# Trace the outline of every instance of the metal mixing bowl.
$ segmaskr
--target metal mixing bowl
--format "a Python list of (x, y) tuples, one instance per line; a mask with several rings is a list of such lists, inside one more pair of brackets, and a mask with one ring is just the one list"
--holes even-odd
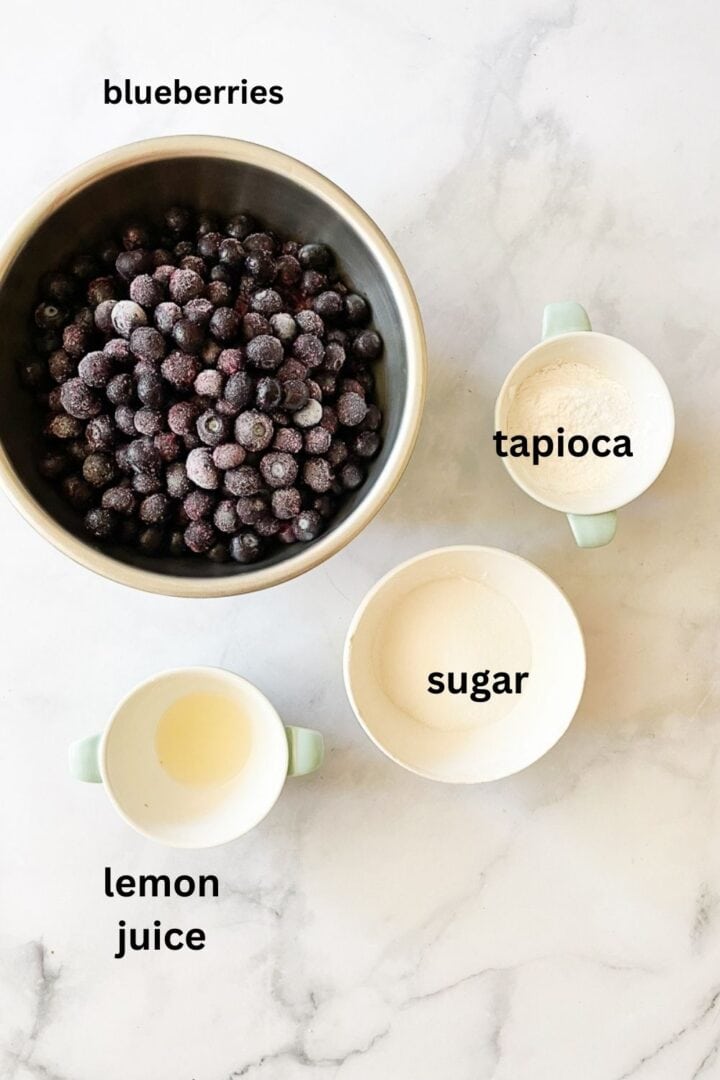
[[(43, 536), (78, 563), (117, 582), (148, 591), (178, 596), (207, 597), (245, 593), (272, 586), (301, 574), (339, 551), (371, 521), (397, 484), (411, 455), (420, 423), (426, 378), (426, 360), (422, 325), (414, 294), (399, 260), (378, 227), (345, 192), (303, 163), (273, 150), (237, 140), (204, 136), (177, 136), (139, 142), (113, 150), (73, 170), (44, 195), (25, 216), (0, 251), (0, 480), (16, 507)], [(70, 254), (91, 246), (129, 217), (155, 216), (174, 203), (226, 214), (247, 210), (278, 231), (301, 240), (320, 240), (335, 251), (341, 272), (371, 303), (374, 323), (385, 341), (385, 353), (377, 366), (379, 399), (384, 412), (384, 441), (380, 455), (370, 465), (367, 481), (349, 498), (326, 532), (313, 543), (291, 546), (252, 566), (217, 565), (200, 558), (147, 557), (116, 547), (97, 547), (84, 533), (78, 517), (36, 470), (40, 441), (37, 406), (18, 380), (16, 361), (31, 350), (30, 318), (41, 273), (59, 266)]]

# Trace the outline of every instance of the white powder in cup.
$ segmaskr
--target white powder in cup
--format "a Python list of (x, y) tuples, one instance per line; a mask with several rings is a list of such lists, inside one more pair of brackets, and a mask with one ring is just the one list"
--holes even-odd
[[(605, 375), (589, 364), (573, 360), (560, 360), (542, 367), (510, 391), (510, 403), (506, 424), (506, 435), (524, 435), (531, 443), (533, 435), (547, 435), (555, 439), (559, 427), (564, 428), (565, 443), (573, 435), (580, 435), (590, 440), (600, 435), (609, 436), (611, 448), (615, 436), (628, 436), (635, 454), (639, 432), (633, 401), (626, 387)], [(528, 458), (517, 458), (514, 463), (531, 487), (552, 500), (575, 494), (590, 494), (611, 488), (632, 460), (612, 453), (605, 457), (596, 456), (590, 449), (583, 457), (570, 456), (566, 449), (562, 457), (555, 452), (534, 464)]]

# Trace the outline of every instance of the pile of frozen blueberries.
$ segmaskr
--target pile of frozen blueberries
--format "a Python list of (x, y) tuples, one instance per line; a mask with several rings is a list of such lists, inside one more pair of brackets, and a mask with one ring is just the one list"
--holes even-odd
[(65, 269), (45, 275), (35, 316), (38, 352), (21, 364), (21, 374), (45, 409), (46, 450), (38, 467), (83, 517), (86, 530), (98, 541), (131, 546), (145, 554), (200, 555), (218, 561), (254, 562), (278, 545), (312, 541), (322, 532), (345, 496), (363, 484), (367, 462), (379, 452), (382, 415), (374, 399), (373, 362), (381, 356), (383, 341), (369, 324), (369, 304), (339, 277), (331, 250), (323, 244), (284, 240), (244, 213), (227, 220), (173, 206), (158, 229), (134, 222), (91, 254), (78, 254)]

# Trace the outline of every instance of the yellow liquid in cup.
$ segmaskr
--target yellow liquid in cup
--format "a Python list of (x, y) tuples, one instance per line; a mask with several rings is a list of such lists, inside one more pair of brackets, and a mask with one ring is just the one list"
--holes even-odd
[(161, 766), (175, 781), (192, 786), (215, 786), (224, 784), (236, 777), (247, 762), (251, 745), (251, 723), (236, 701), (223, 695), (204, 692), (197, 692), (183, 696), (172, 703), (159, 720), (155, 738), (155, 748)]

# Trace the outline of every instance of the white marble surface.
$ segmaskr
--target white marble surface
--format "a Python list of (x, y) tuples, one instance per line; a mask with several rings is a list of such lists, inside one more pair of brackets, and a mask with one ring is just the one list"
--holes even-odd
[[(60, 173), (105, 148), (143, 136), (192, 130), (245, 136), (300, 156), (345, 186), (389, 233), (415, 284), (426, 322), (431, 362), (430, 393), (421, 441), (401, 487), (375, 522), (348, 550), (304, 578), (259, 596), (204, 603), (127, 592), (65, 561), (0, 501), (2, 628), (0, 754), (0, 1077), (4, 1080), (515, 1080), (709, 1080), (720, 1075), (720, 777), (717, 662), (720, 620), (717, 251), (720, 150), (717, 5), (709, 1), (492, 0), (485, 4), (366, 0), (178, 5), (125, 0), (121, 12), (84, 1), (38, 8), (13, 0), (4, 13), (0, 104), (4, 147), (0, 225), (4, 229)], [(577, 608), (587, 635), (590, 674), (582, 706), (567, 736), (540, 764), (504, 783), (458, 790), (415, 779), (382, 758), (357, 727), (343, 693), (340, 662), (344, 632), (357, 602), (377, 577), (406, 556), (448, 541), (505, 545), (552, 573)], [(64, 768), (67, 741), (96, 727), (134, 682), (163, 667), (188, 663), (224, 664), (256, 681), (290, 722), (315, 723), (327, 733), (328, 757), (319, 777), (291, 784), (264, 826), (243, 841), (208, 854), (165, 851), (134, 835), (113, 813), (101, 790), (73, 785)], [(679, 432), (670, 465), (653, 490), (623, 513), (617, 541), (596, 553), (575, 550), (565, 522), (515, 490), (488, 442), (494, 394), (509, 364), (537, 339), (543, 303), (568, 296), (585, 302), (597, 328), (624, 336), (657, 361), (675, 397)], [(287, 102), (276, 108), (105, 108), (100, 101), (102, 77), (229, 83), (243, 77), (285, 85)], [(221, 879), (220, 901), (119, 901), (102, 896), (102, 867), (121, 872), (215, 872)], [(120, 919), (205, 927), (209, 943), (203, 953), (112, 958), (114, 927)]]

